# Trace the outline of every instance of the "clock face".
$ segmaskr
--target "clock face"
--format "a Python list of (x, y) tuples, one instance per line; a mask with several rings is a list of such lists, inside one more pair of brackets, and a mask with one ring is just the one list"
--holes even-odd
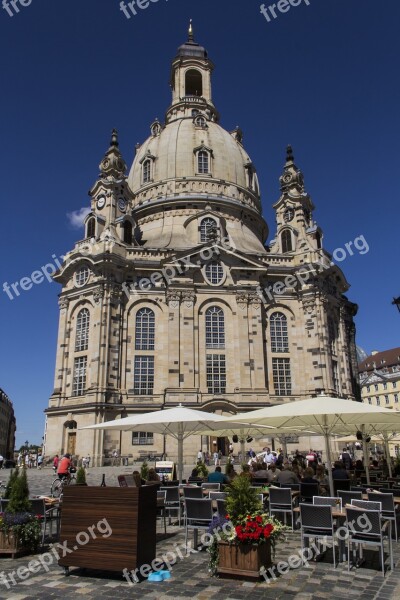
[(97, 208), (100, 210), (105, 206), (106, 200), (105, 196), (103, 195), (101, 196), (99, 196), (97, 200)]
[(294, 217), (294, 211), (292, 208), (288, 208), (285, 212), (283, 216), (285, 222), (290, 222)]
[(126, 209), (126, 202), (124, 198), (119, 198), (118, 203), (118, 207), (121, 212), (124, 212)]

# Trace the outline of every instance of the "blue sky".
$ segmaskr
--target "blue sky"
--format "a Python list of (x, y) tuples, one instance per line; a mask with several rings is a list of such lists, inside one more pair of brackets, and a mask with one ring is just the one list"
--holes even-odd
[(370, 252), (350, 256), (340, 264), (351, 287), (347, 296), (361, 306), (356, 320), (359, 344), (368, 351), (399, 346), (400, 315), (390, 303), (393, 295), (400, 295), (399, 266), (399, 125), (400, 87), (398, 73), (400, 3), (396, 0), (309, 0), (268, 22), (260, 13), (259, 0), (174, 0), (153, 2), (128, 20), (119, 8), (120, 0), (34, 0), (11, 17), (0, 6), (1, 172), (2, 221), (0, 287), (0, 385), (15, 404), (18, 430), (17, 442), (40, 442), (43, 432), (44, 414), (53, 385), (58, 318), (58, 285), (46, 281), (10, 300), (2, 285), (19, 281), (71, 249), (75, 241), (83, 237), (82, 230), (73, 227), (67, 215), (89, 205), (87, 191), (97, 178), (99, 162), (107, 148), (113, 126), (119, 129), (121, 149), (128, 164), (132, 163), (135, 143), (144, 140), (155, 117), (162, 119), (170, 100), (169, 69), (177, 47), (185, 41), (188, 19), (193, 17), (196, 39), (206, 46), (216, 66), (213, 82), (214, 101), (222, 116), (222, 126), (230, 130), (239, 125), (243, 129), (245, 146), (258, 169), (263, 197), (264, 214), (273, 237), (275, 220), (272, 205), (279, 196), (278, 179), (282, 171), (286, 144), (293, 144), (297, 164), (304, 171), (306, 186), (316, 206), (315, 218), (324, 231), (324, 245), (330, 252), (363, 234)]

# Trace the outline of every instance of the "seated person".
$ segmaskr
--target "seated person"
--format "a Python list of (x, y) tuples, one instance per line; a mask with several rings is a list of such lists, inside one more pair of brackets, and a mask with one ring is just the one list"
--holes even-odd
[(281, 471), (277, 468), (276, 464), (271, 464), (271, 465), (268, 471), (267, 472), (266, 478), (270, 484), (277, 480), (278, 475), (280, 472)]
[(142, 483), (146, 483), (142, 481), (140, 473), (136, 470), (137, 471), (133, 471), (133, 477), (134, 485), (137, 487), (141, 487)]
[(349, 479), (349, 475), (345, 468), (343, 463), (340, 461), (336, 461), (334, 464), (334, 468), (332, 472), (333, 481), (334, 480), (347, 480)]
[(227, 475), (222, 474), (220, 465), (215, 467), (215, 472), (208, 475), (207, 481), (210, 483), (217, 483), (224, 484), (229, 482), (227, 477), (225, 476)]
[[(253, 477), (258, 478), (256, 477), (262, 478), (266, 478), (268, 477), (267, 472), (267, 465), (264, 463), (257, 463), (253, 468)], [(275, 467), (275, 464), (271, 462), (271, 466), (273, 464)]]
[(283, 470), (279, 472), (276, 478), (276, 481), (281, 484), (281, 486), (284, 484), (294, 484), (299, 483), (299, 480), (297, 476), (294, 472), (292, 472), (291, 466), (288, 461), (284, 462), (283, 469)]
[(228, 463), (226, 469), (226, 475), (229, 481), (232, 481), (237, 475), (237, 474), (232, 463)]
[(307, 467), (304, 471), (302, 480), (302, 483), (311, 484), (319, 484), (318, 480), (314, 477), (314, 469), (311, 467)]
[(148, 472), (147, 479), (147, 483), (156, 484), (156, 483), (160, 483), (160, 479), (157, 473), (154, 468), (150, 468)]
[(318, 465), (316, 470), (315, 479), (317, 480), (321, 487), (328, 488), (329, 488), (329, 479), (326, 473), (325, 466), (321, 464), (319, 465)]
[(252, 474), (250, 470), (250, 466), (248, 464), (244, 464), (243, 466), (242, 464), (242, 471), (240, 475), (242, 476), (246, 476), (247, 477), (251, 480), (252, 478)]
[(372, 460), (372, 461), (369, 467), (369, 470), (374, 471), (380, 470), (379, 465), (377, 460)]

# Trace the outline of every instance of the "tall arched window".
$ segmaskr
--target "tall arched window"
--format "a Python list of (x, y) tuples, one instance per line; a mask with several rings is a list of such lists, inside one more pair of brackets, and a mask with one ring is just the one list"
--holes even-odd
[(198, 173), (201, 174), (208, 174), (209, 172), (209, 155), (207, 151), (201, 150), (198, 154)]
[(201, 221), (200, 228), (200, 242), (206, 242), (210, 240), (211, 235), (214, 231), (218, 234), (218, 225), (216, 220), (211, 218), (206, 218)]
[(136, 319), (135, 342), (135, 350), (154, 350), (155, 336), (155, 314), (150, 308), (142, 308), (137, 312)]
[(202, 96), (203, 92), (202, 78), (202, 74), (198, 70), (194, 69), (190, 69), (186, 72), (185, 79), (185, 96)]
[(78, 314), (77, 318), (76, 331), (75, 352), (84, 351), (88, 349), (89, 332), (90, 320), (90, 314), (88, 308), (83, 308)]
[(124, 234), (123, 232), (124, 240), (123, 238), (124, 243), (131, 245), (133, 240), (133, 234), (132, 225), (129, 221), (125, 221), (123, 226)]
[(224, 313), (221, 307), (214, 306), (207, 309), (205, 317), (206, 325), (206, 348), (213, 349), (218, 349), (225, 348), (225, 328)]
[(317, 249), (321, 249), (322, 248), (322, 244), (321, 235), (318, 231), (316, 234), (316, 237)]
[(338, 335), (337, 326), (335, 322), (331, 316), (329, 316), (328, 319), (328, 331), (329, 345), (330, 351), (332, 355), (336, 355), (337, 353), (337, 339)]
[(280, 312), (276, 312), (271, 315), (270, 320), (270, 328), (271, 350), (273, 352), (289, 352), (288, 329), (287, 318), (284, 314)]
[(287, 229), (282, 232), (281, 236), (282, 248), (282, 253), (292, 252), (293, 248), (292, 243), (292, 238), (290, 230)]
[(151, 161), (152, 160), (148, 159), (144, 161), (142, 169), (143, 169), (143, 183), (149, 183), (151, 179)]
[(95, 229), (96, 221), (94, 217), (90, 217), (87, 223), (87, 233), (86, 237), (89, 238), (95, 237)]

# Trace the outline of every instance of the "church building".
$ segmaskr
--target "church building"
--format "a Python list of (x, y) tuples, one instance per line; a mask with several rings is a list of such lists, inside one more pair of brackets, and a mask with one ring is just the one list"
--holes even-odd
[[(281, 194), (274, 207), (276, 215), (272, 241), (268, 242), (269, 228), (262, 215), (260, 190), (255, 166), (245, 148), (241, 129), (224, 130), (212, 98), (212, 74), (214, 67), (204, 47), (196, 43), (191, 26), (188, 41), (179, 48), (171, 69), (172, 101), (164, 120), (151, 123), (149, 136), (137, 149), (129, 171), (119, 149), (118, 135), (114, 129), (109, 148), (100, 164), (100, 173), (90, 192), (90, 212), (86, 218), (84, 236), (67, 255), (54, 279), (63, 287), (59, 299), (60, 314), (54, 390), (46, 413), (45, 452), (47, 456), (69, 451), (78, 458), (89, 454), (96, 465), (116, 450), (124, 456), (138, 456), (140, 452), (177, 454), (174, 440), (144, 431), (139, 433), (80, 430), (81, 427), (144, 412), (182, 405), (227, 415), (276, 404), (296, 401), (319, 393), (359, 400), (354, 318), (358, 308), (344, 296), (350, 286), (325, 247), (323, 232), (313, 217), (314, 205), (306, 190), (303, 177), (289, 146), (280, 179)], [(192, 436), (185, 446), (188, 460), (195, 459), (202, 441)], [(225, 440), (215, 440), (222, 451)], [(208, 437), (203, 446), (214, 444)]]

